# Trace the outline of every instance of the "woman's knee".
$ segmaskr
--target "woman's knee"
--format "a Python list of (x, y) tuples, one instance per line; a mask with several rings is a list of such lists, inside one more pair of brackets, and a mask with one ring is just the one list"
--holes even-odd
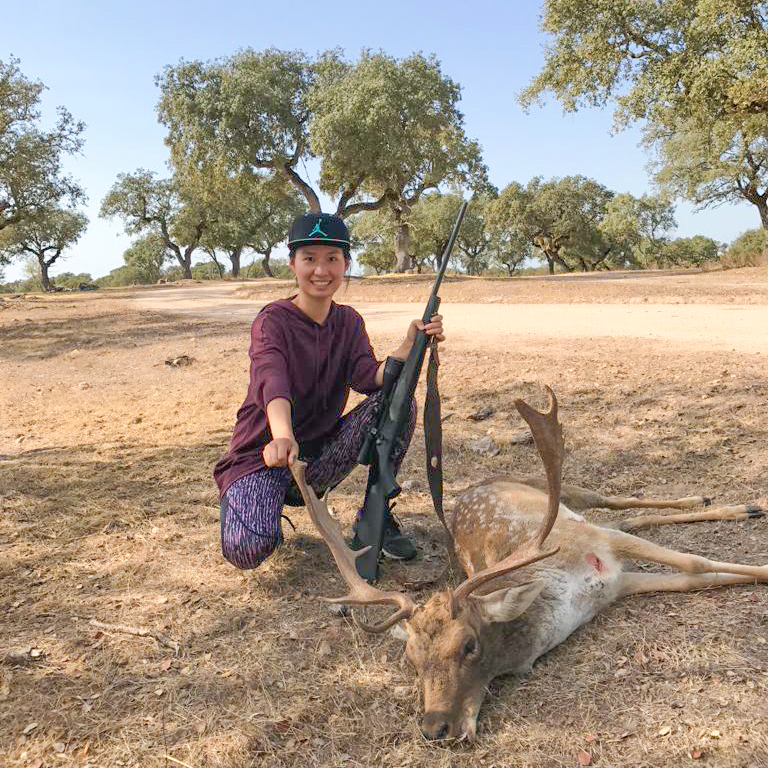
[(279, 536), (267, 537), (261, 536), (257, 538), (253, 536), (245, 537), (238, 541), (229, 540), (222, 535), (222, 554), (230, 563), (240, 569), (253, 569), (259, 567), (281, 544), (283, 539)]
[(221, 499), (221, 547), (223, 556), (231, 563), (241, 569), (252, 569), (257, 567), (273, 553), (283, 540), (279, 519), (280, 505), (261, 503), (249, 493), (243, 493), (243, 487), (236, 488), (233, 484), (231, 492)]

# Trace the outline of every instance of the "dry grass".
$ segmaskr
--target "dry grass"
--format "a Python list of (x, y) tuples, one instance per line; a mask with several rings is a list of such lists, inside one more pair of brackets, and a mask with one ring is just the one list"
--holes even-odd
[[(536, 665), (527, 680), (497, 679), (481, 714), (479, 740), (473, 746), (437, 747), (421, 739), (413, 674), (401, 659), (402, 645), (391, 638), (366, 636), (346, 619), (331, 615), (316, 597), (341, 592), (340, 580), (303, 510), (288, 510), (299, 531), (286, 531), (288, 544), (256, 572), (239, 573), (219, 556), (217, 499), (209, 471), (224, 445), (245, 386), (247, 323), (203, 321), (132, 310), (118, 301), (76, 296), (33, 312), (29, 302), (0, 314), (0, 359), (5, 387), (0, 397), (0, 605), (3, 615), (0, 655), (0, 766), (372, 766), (575, 766), (582, 748), (597, 766), (768, 766), (768, 591), (758, 586), (634, 598), (611, 608)], [(480, 347), (447, 346), (443, 356), (446, 476), (447, 498), (477, 478), (502, 471), (538, 471), (533, 449), (509, 442), (522, 427), (510, 404), (517, 395), (537, 400), (536, 380), (552, 382), (560, 399), (568, 449), (566, 480), (610, 492), (681, 495), (703, 492), (725, 502), (767, 499), (766, 409), (768, 392), (764, 355), (673, 348), (661, 341), (626, 346), (608, 338), (580, 346), (533, 338), (499, 350), (491, 336)], [(666, 527), (650, 533), (659, 544), (749, 563), (768, 563), (765, 520)], [(402, 474), (417, 481), (398, 504), (423, 553), (417, 565), (387, 567), (386, 584), (435, 573), (443, 561), (423, 473), (423, 440), (419, 429)], [(151, 639), (96, 629), (89, 620), (149, 627), (181, 643), (178, 655)], [(360, 467), (331, 500), (348, 526), (365, 487)], [(490, 432), (503, 448), (495, 460), (469, 452), (466, 440)], [(472, 290), (515, 302), (516, 285), (472, 282)], [(730, 273), (685, 277), (708, 281), (714, 298), (730, 292)], [(162, 364), (164, 357), (187, 352), (198, 360), (190, 369), (173, 370)], [(497, 409), (492, 419), (475, 423), (465, 417), (487, 404)], [(636, 299), (682, 289), (634, 286)], [(612, 302), (615, 295), (598, 281), (583, 289)], [(384, 350), (398, 335), (395, 330), (374, 340)], [(755, 278), (751, 296), (764, 296), (763, 282)], [(742, 273), (736, 293), (750, 291)], [(711, 300), (698, 283), (700, 301)]]

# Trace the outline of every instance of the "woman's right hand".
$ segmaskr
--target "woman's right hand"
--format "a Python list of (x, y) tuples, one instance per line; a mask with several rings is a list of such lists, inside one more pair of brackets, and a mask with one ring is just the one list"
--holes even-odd
[(295, 439), (291, 438), (275, 438), (263, 448), (263, 454), (264, 462), (267, 467), (273, 467), (290, 466), (298, 458), (299, 452), (299, 446)]

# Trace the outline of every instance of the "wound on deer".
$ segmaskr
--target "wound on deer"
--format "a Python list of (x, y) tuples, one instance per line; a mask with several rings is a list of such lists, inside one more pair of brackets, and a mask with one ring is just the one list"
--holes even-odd
[(595, 555), (595, 554), (590, 552), (586, 556), (587, 562), (591, 565), (600, 573), (605, 569), (605, 565), (602, 560)]

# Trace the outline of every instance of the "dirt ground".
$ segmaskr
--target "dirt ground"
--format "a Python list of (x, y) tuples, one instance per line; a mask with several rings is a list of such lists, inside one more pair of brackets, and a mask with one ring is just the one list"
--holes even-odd
[[(227, 441), (247, 384), (249, 323), (261, 305), (291, 292), (290, 282), (253, 281), (240, 283), (195, 283), (55, 296), (1, 297), (0, 319), (0, 766), (171, 766), (241, 768), (248, 766), (612, 766), (768, 766), (768, 589), (763, 584), (631, 598), (610, 608), (541, 660), (526, 679), (496, 679), (480, 715), (478, 739), (474, 745), (435, 746), (421, 738), (414, 677), (393, 637), (366, 635), (348, 619), (332, 615), (317, 597), (342, 593), (341, 579), (303, 509), (287, 510), (297, 529), (284, 526), (287, 544), (255, 572), (239, 572), (219, 554), (217, 493), (210, 472)], [(549, 383), (558, 395), (566, 438), (565, 481), (619, 494), (682, 496), (703, 493), (722, 503), (768, 502), (768, 268), (724, 272), (506, 280), (448, 279), (441, 292), (448, 338), (441, 357), (447, 506), (459, 490), (491, 473), (540, 471), (534, 449), (513, 440), (524, 428), (511, 403), (518, 396), (543, 406), (537, 382)], [(420, 315), (430, 287), (425, 277), (355, 279), (336, 297), (361, 311), (380, 357), (396, 347), (410, 318)], [(417, 563), (385, 566), (383, 584), (393, 586), (438, 572), (444, 559), (425, 481), (423, 431), (418, 429), (400, 477), (409, 481), (397, 508), (421, 549)], [(718, 559), (757, 564), (768, 563), (768, 519), (655, 528), (648, 536), (658, 543)], [(364, 491), (365, 471), (359, 466), (331, 499), (347, 530)], [(470, 441), (490, 434), (501, 450), (495, 457), (472, 452)], [(144, 637), (97, 627), (91, 621), (150, 629)], [(172, 368), (163, 361), (184, 354), (195, 358), (189, 367)], [(487, 405), (495, 412), (483, 422), (467, 418)], [(592, 520), (616, 519), (623, 514), (596, 510)]]

